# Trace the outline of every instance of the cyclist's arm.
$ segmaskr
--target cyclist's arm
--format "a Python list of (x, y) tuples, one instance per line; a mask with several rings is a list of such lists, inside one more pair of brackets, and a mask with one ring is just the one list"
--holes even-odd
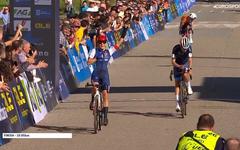
[(176, 59), (174, 58), (172, 58), (172, 62), (173, 66), (178, 68), (182, 68), (183, 65), (178, 65), (180, 64), (176, 63)]
[(192, 69), (192, 53), (189, 53), (189, 61), (188, 59), (189, 64), (189, 68)]
[(88, 62), (87, 61), (88, 65), (90, 65), (96, 62), (96, 60), (97, 60), (95, 56), (96, 52), (96, 51), (95, 47), (94, 50), (93, 48), (89, 55)]

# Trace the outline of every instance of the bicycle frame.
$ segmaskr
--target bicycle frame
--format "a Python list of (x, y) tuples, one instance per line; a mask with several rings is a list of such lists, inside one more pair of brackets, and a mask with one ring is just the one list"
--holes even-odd
[(100, 129), (101, 131), (102, 119), (102, 112), (103, 104), (102, 95), (100, 91), (99, 92), (99, 87), (96, 88), (96, 93), (94, 95), (93, 107), (94, 123), (94, 132), (97, 133)]

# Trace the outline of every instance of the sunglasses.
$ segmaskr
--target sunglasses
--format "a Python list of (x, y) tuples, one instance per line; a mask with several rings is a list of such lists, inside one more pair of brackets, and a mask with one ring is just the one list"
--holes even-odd
[(106, 41), (98, 41), (99, 44), (103, 44), (101, 43), (106, 44)]

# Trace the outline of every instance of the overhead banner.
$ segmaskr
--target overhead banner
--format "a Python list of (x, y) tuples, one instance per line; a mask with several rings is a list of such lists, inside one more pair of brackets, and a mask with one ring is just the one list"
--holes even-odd
[(17, 25), (20, 24), (23, 26), (23, 38), (27, 40), (36, 46), (38, 50), (38, 56), (39, 60), (44, 60), (48, 63), (48, 67), (43, 71), (46, 75), (47, 80), (53, 83), (54, 87), (58, 87), (59, 81), (58, 77), (59, 65), (59, 7), (59, 0), (12, 0), (8, 2), (10, 2), (10, 6), (13, 13), (10, 13), (11, 21), (11, 30), (16, 32)]

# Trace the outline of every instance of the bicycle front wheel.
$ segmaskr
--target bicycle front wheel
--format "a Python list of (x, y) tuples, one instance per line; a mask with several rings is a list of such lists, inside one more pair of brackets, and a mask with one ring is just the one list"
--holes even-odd
[(94, 133), (96, 134), (98, 132), (98, 128), (99, 122), (100, 121), (99, 118), (100, 114), (99, 116), (98, 105), (98, 97), (97, 95), (94, 99), (93, 113), (94, 117)]

